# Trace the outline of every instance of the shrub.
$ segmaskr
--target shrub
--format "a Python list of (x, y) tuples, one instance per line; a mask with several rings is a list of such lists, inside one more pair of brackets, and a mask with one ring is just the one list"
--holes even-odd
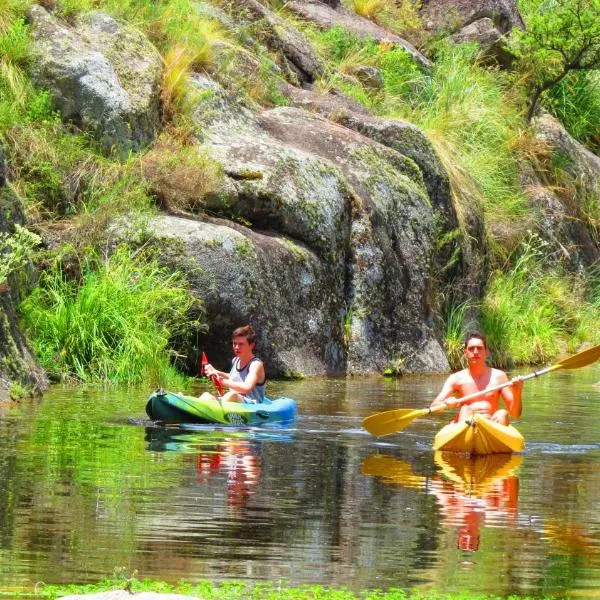
[(169, 341), (183, 330), (200, 324), (190, 323), (188, 314), (195, 302), (180, 274), (170, 274), (151, 257), (121, 245), (112, 256), (103, 260), (96, 254), (88, 254), (82, 261), (80, 278), (74, 278), (69, 274), (64, 260), (59, 260), (50, 268), (43, 271), (39, 285), (20, 306), (26, 328), (41, 363), (55, 379), (74, 378), (83, 381), (133, 384), (141, 381), (158, 383), (170, 371)]

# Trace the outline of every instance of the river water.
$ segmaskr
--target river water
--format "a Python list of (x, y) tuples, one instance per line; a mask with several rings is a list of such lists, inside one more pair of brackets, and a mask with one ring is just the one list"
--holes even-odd
[(297, 400), (301, 414), (292, 426), (282, 429), (161, 428), (150, 425), (143, 411), (149, 390), (97, 390), (56, 386), (42, 399), (0, 411), (0, 590), (32, 589), (36, 583), (86, 583), (112, 576), (115, 570), (142, 578), (195, 582), (202, 578), (344, 586), (351, 589), (405, 587), (434, 588), (449, 592), (465, 590), (503, 595), (512, 593), (566, 597), (600, 597), (600, 386), (600, 368), (596, 365), (575, 371), (559, 371), (525, 384), (523, 415), (517, 426), (527, 439), (524, 454), (469, 462), (430, 451), (433, 435), (450, 417), (449, 413), (420, 418), (399, 434), (377, 439), (362, 430), (361, 419), (374, 412), (399, 407), (423, 408), (440, 389), (443, 377), (311, 379), (301, 382), (269, 382), (269, 396), (287, 395)]

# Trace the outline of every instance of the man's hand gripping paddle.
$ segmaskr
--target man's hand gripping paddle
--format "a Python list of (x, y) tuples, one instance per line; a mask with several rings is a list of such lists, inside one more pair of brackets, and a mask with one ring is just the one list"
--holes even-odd
[[(223, 396), (224, 392), (223, 386), (219, 377), (215, 374), (209, 376), (211, 380), (215, 386), (218, 392), (219, 396)], [(204, 352), (202, 352), (201, 361), (201, 374), (206, 375), (205, 368), (209, 362)]]

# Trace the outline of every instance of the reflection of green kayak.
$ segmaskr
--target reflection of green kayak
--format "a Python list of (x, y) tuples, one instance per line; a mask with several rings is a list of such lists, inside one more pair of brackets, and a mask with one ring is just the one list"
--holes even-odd
[(212, 424), (241, 425), (260, 425), (268, 423), (276, 423), (293, 421), (297, 413), (297, 407), (294, 400), (287, 398), (279, 398), (255, 404), (221, 401), (214, 399), (207, 400), (159, 389), (151, 394), (146, 405), (146, 412), (152, 420), (167, 423), (189, 423)]

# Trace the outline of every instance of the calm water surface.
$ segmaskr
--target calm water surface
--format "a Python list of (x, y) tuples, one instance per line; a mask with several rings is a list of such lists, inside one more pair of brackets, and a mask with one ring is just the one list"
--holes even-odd
[(269, 383), (269, 394), (295, 397), (301, 414), (290, 428), (249, 430), (202, 427), (183, 429), (154, 427), (145, 419), (144, 406), (149, 389), (100, 391), (56, 386), (42, 399), (0, 412), (0, 590), (31, 588), (37, 583), (94, 582), (123, 567), (127, 574), (170, 581), (209, 579), (264, 580), (346, 586), (350, 588), (433, 587), (447, 591), (468, 590), (506, 595), (511, 593), (600, 598), (600, 386), (600, 368), (596, 366), (570, 372), (557, 372), (526, 384), (523, 416), (518, 425), (527, 442), (524, 455), (466, 462), (430, 451), (433, 435), (449, 418), (449, 413), (419, 419), (401, 433), (377, 440), (361, 429), (362, 418), (381, 409), (425, 406), (441, 387), (442, 377), (328, 379)]

